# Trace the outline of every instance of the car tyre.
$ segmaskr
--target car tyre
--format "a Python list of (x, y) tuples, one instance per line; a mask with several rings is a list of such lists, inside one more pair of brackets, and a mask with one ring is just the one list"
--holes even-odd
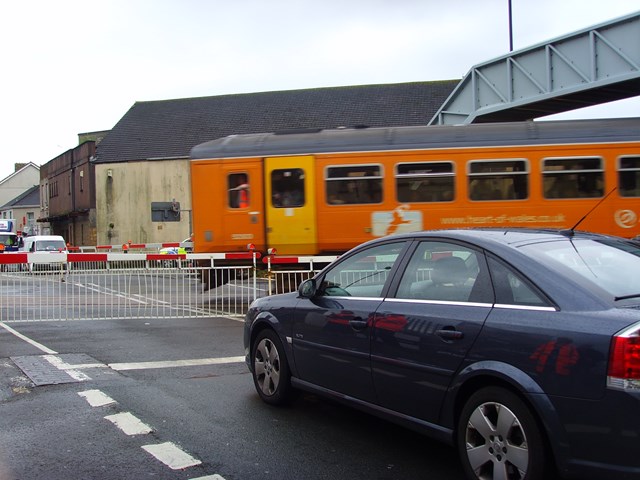
[(541, 430), (529, 407), (518, 397), (508, 390), (497, 387), (489, 387), (478, 391), (471, 396), (462, 409), (457, 428), (457, 442), (458, 452), (467, 478), (471, 480), (542, 480), (548, 478), (547, 454)]
[(276, 333), (270, 329), (265, 329), (258, 334), (253, 344), (251, 357), (253, 364), (252, 373), (255, 386), (259, 395), (264, 402), (274, 405), (281, 405), (287, 403), (291, 398), (292, 392), (290, 371), (282, 343)]

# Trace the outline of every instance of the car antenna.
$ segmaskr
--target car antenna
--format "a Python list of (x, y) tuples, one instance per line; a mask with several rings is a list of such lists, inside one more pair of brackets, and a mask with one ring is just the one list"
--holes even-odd
[(566, 236), (573, 236), (576, 229), (585, 219), (605, 201), (618, 187), (615, 187), (610, 191), (593, 207), (582, 217), (578, 221), (574, 226), (569, 229), (565, 229), (560, 231), (560, 233)]

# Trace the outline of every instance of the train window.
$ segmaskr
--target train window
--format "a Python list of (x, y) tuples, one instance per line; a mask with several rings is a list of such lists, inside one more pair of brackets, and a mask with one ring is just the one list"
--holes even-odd
[(249, 208), (249, 189), (248, 174), (244, 172), (242, 173), (232, 173), (227, 176), (228, 194), (228, 204), (231, 209)]
[(640, 156), (634, 156), (632, 157), (623, 157), (619, 159), (618, 178), (620, 196), (625, 197), (640, 197)]
[(603, 160), (598, 157), (571, 157), (569, 158), (547, 158), (543, 160), (543, 185), (544, 197), (549, 199), (564, 198), (585, 198), (602, 197), (604, 189), (604, 183)]
[(526, 199), (529, 193), (528, 183), (529, 173), (527, 160), (483, 160), (468, 162), (468, 194), (470, 199), (475, 201), (490, 200), (503, 200)]
[(404, 203), (415, 202), (428, 202), (451, 201), (454, 199), (454, 172), (453, 163), (449, 162), (427, 162), (423, 163), (402, 163), (397, 165), (396, 170), (396, 182), (397, 200)]
[(327, 200), (329, 204), (361, 204), (380, 203), (382, 200), (382, 166), (378, 165), (350, 165), (346, 166), (334, 166), (328, 167), (325, 171), (325, 179)]
[(289, 169), (276, 169), (271, 172), (271, 180), (272, 206), (276, 208), (282, 208), (299, 207), (303, 206), (305, 202), (304, 176), (304, 170), (297, 168), (291, 168)]

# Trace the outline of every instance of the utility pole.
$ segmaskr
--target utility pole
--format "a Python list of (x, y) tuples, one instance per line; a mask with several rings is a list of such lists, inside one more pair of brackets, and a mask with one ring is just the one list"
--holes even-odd
[(508, 0), (508, 10), (509, 32), (509, 51), (512, 52), (513, 50), (513, 44), (512, 23), (512, 0)]

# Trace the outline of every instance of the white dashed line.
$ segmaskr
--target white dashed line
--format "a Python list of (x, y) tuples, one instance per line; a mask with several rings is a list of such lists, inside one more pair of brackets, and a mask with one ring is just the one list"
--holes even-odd
[(99, 390), (86, 390), (88, 391), (78, 392), (79, 395), (85, 398), (92, 407), (96, 407), (108, 405), (118, 403), (110, 397)]
[(132, 414), (128, 412), (125, 412), (103, 417), (113, 423), (127, 435), (141, 435), (150, 433), (154, 430)]
[(196, 459), (182, 450), (174, 444), (170, 442), (166, 442), (161, 444), (145, 445), (141, 447), (150, 454), (173, 470), (178, 470), (201, 464), (200, 460)]

